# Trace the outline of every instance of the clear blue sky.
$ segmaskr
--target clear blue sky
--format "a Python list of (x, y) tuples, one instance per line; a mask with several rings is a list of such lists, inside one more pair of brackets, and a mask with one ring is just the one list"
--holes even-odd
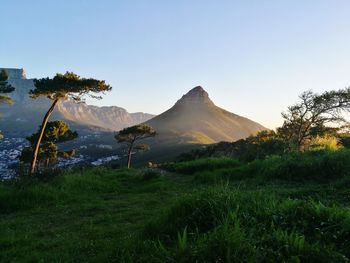
[(100, 101), (88, 101), (97, 105), (115, 105), (124, 107), (131, 112), (140, 111), (158, 114), (172, 106), (176, 100), (194, 86), (201, 85), (217, 105), (235, 113), (248, 117), (272, 128), (281, 124), (280, 112), (296, 101), (298, 94), (307, 89), (318, 91), (342, 88), (350, 85), (350, 1), (346, 0), (247, 0), (235, 1), (175, 0), (144, 1), (88, 0), (32, 1), (2, 0), (1, 5), (0, 28), (0, 67), (22, 67), (26, 69), (28, 77), (41, 77), (52, 76), (57, 72), (73, 71), (82, 76), (104, 79), (113, 86), (113, 91)]

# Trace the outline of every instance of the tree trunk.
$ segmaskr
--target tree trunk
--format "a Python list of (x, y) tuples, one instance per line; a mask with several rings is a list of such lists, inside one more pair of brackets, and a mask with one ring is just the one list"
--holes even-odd
[(54, 109), (58, 101), (58, 99), (55, 99), (52, 104), (51, 106), (45, 115), (43, 119), (41, 127), (40, 134), (35, 146), (33, 153), (32, 161), (31, 162), (31, 166), (30, 175), (32, 175), (34, 174), (36, 165), (37, 157), (40, 147), (41, 141), (43, 137), (46, 127), (48, 120)]
[(131, 165), (131, 159), (132, 153), (133, 143), (131, 143), (129, 147), (128, 153), (127, 168), (129, 169)]

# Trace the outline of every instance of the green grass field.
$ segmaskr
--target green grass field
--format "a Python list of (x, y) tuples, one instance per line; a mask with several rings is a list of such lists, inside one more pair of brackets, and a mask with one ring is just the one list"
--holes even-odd
[(247, 164), (231, 159), (205, 159), (168, 165), (161, 170), (110, 170), (101, 168), (69, 173), (50, 179), (23, 180), (19, 182), (0, 182), (0, 262), (7, 262), (349, 262), (350, 254), (350, 154), (347, 150), (333, 153), (328, 152), (298, 156), (273, 157)]

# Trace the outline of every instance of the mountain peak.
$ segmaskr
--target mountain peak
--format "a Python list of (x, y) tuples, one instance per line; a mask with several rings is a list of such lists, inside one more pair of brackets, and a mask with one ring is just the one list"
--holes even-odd
[(198, 86), (192, 89), (178, 100), (174, 106), (161, 114), (146, 122), (154, 128), (159, 134), (160, 141), (165, 140), (171, 144), (177, 145), (182, 144), (208, 144), (223, 141), (233, 141), (247, 137), (260, 131), (265, 130), (263, 126), (253, 121), (225, 110), (217, 106), (211, 101), (207, 92), (202, 87)]
[(203, 104), (201, 103), (208, 104), (213, 104), (213, 103), (210, 99), (208, 93), (200, 86), (196, 86), (187, 93), (184, 95), (183, 95), (181, 99), (177, 101), (177, 104)]

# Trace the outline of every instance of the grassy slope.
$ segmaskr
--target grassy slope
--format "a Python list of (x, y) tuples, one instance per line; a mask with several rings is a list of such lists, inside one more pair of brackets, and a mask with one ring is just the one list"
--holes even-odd
[(76, 174), (71, 174), (47, 183), (42, 182), (12, 185), (2, 184), (0, 190), (0, 206), (2, 215), (0, 221), (0, 246), (1, 250), (0, 261), (31, 261), (36, 262), (42, 259), (46, 261), (69, 261), (108, 259), (118, 247), (118, 243), (123, 241), (143, 225), (145, 219), (149, 218), (154, 209), (161, 207), (174, 193), (173, 186), (167, 183), (162, 179), (144, 184), (138, 176), (136, 171), (109, 171), (96, 169), (85, 172), (83, 176)]
[[(348, 158), (349, 152), (312, 157), (303, 166), (298, 159), (299, 171), (312, 171), (307, 166), (317, 167), (312, 172), (317, 173), (322, 170), (322, 163), (326, 162), (332, 166), (339, 161), (331, 179), (324, 175), (311, 177), (301, 184), (289, 169), (291, 158), (267, 160), (255, 165), (246, 165), (230, 159), (212, 159), (183, 163), (169, 167), (173, 172), (167, 172), (158, 178), (144, 179), (140, 170), (114, 170), (95, 169), (86, 171), (82, 174), (73, 173), (45, 182), (0, 183), (0, 262), (99, 262), (103, 261), (126, 262), (188, 262), (239, 261), (252, 262), (268, 260), (274, 262), (346, 262), (350, 255), (350, 217), (349, 213), (350, 199), (350, 179), (348, 167), (343, 158)], [(265, 180), (266, 172), (263, 165), (269, 166), (269, 175), (289, 174), (284, 177)], [(252, 175), (242, 179), (242, 172)], [(335, 162), (330, 162), (330, 156), (334, 156)]]

